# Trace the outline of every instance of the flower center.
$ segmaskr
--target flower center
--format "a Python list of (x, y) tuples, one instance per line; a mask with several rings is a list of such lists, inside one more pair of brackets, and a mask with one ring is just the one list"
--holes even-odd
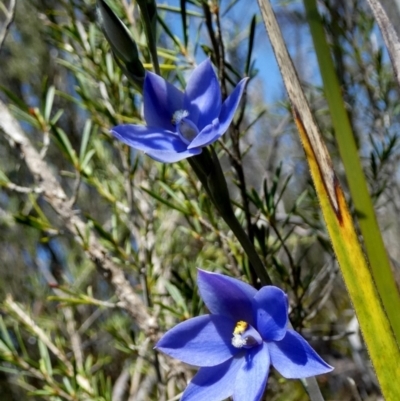
[(244, 321), (238, 321), (236, 324), (233, 332), (233, 336), (231, 341), (232, 345), (236, 348), (250, 348), (261, 343), (261, 339), (257, 331), (246, 322)]
[(180, 136), (183, 141), (188, 145), (192, 142), (192, 141), (199, 133), (198, 129), (194, 123), (189, 119), (185, 117), (189, 117), (189, 112), (186, 110), (176, 110), (173, 115), (171, 121), (177, 128), (177, 132)]

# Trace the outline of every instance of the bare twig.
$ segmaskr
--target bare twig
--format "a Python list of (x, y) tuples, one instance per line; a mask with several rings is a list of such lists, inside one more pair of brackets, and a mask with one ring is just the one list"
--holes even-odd
[[(82, 343), (80, 334), (77, 329), (72, 307), (64, 307), (62, 309), (66, 322), (66, 327), (68, 334), (70, 338), (71, 346), (77, 368), (79, 372), (83, 371), (83, 360)], [(40, 270), (46, 281), (56, 295), (60, 297), (64, 296), (64, 292), (58, 288), (58, 284), (59, 284), (54, 276), (47, 268), (43, 259), (38, 257), (36, 262)]]
[(128, 384), (130, 377), (130, 371), (129, 373), (130, 368), (127, 364), (119, 375), (113, 387), (112, 394), (112, 400), (115, 401), (122, 401), (124, 398), (125, 392), (128, 386)]
[(47, 347), (67, 368), (70, 372), (68, 373), (73, 373), (73, 367), (71, 363), (67, 358), (57, 347), (51, 340), (43, 330), (36, 324), (34, 320), (23, 311), (14, 301), (9, 294), (6, 299), (6, 304), (18, 317), (24, 324), (32, 330), (32, 331)]
[[(65, 355), (54, 343), (50, 338), (35, 322), (30, 316), (26, 314), (20, 306), (12, 299), (11, 295), (8, 295), (6, 299), (5, 303), (31, 331), (35, 334), (58, 359), (64, 364), (68, 371), (68, 374), (71, 378), (74, 374), (74, 368), (72, 364)], [(85, 390), (88, 393), (92, 395), (93, 391), (89, 382), (87, 379), (79, 374), (76, 374), (76, 379), (81, 388)]]
[(381, 5), (378, 0), (367, 0), (374, 14), (374, 16), (379, 26), (386, 45), (388, 49), (389, 54), (398, 84), (400, 85), (400, 41), (395, 30), (388, 17), (384, 9)]
[(32, 193), (39, 194), (43, 192), (42, 188), (38, 187), (32, 187), (34, 188), (20, 186), (16, 184), (10, 182), (5, 184), (4, 183), (3, 187), (15, 192), (26, 194)]
[(212, 8), (215, 15), (216, 22), (218, 35), (217, 36), (217, 40), (219, 45), (220, 51), (220, 57), (218, 61), (218, 66), (219, 74), (221, 85), (221, 89), (223, 100), (227, 97), (226, 77), (225, 66), (225, 48), (222, 35), (222, 30), (221, 26), (220, 13), (219, 6), (216, 5)]
[(0, 31), (0, 52), (10, 27), (13, 21), (15, 14), (15, 12), (16, 0), (10, 0), (9, 7), (8, 11), (5, 7), (2, 7), (4, 12), (6, 16), (6, 19), (2, 28)]

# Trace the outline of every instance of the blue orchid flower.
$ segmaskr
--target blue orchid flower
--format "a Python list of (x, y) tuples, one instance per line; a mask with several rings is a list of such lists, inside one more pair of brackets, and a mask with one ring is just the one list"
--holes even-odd
[(193, 71), (184, 93), (158, 75), (147, 71), (143, 88), (144, 118), (147, 126), (135, 125), (121, 125), (114, 127), (111, 131), (115, 137), (133, 148), (143, 151), (155, 160), (168, 163), (177, 161), (202, 153), (202, 148), (218, 140), (227, 130), (232, 121), (234, 115), (245, 88), (247, 78), (242, 79), (228, 98), (222, 104), (220, 88), (217, 77), (212, 67), (210, 60), (206, 59)]
[(279, 288), (272, 286), (265, 286), (258, 291), (244, 282), (219, 274), (198, 270), (198, 284), (201, 296), (211, 314), (192, 318), (179, 324), (167, 332), (157, 344), (156, 348), (170, 356), (189, 364), (201, 367), (184, 392), (181, 401), (220, 401), (232, 396), (234, 401), (259, 401), (265, 390), (271, 364), (285, 378), (304, 378), (329, 372), (334, 369), (323, 361), (303, 337), (293, 330), (288, 329), (288, 302), (286, 294)]

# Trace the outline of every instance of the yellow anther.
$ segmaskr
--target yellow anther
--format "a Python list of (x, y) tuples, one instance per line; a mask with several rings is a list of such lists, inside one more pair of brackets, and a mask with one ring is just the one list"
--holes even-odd
[(247, 323), (244, 321), (238, 321), (236, 324), (235, 328), (233, 333), (234, 335), (241, 334), (248, 328), (248, 323)]

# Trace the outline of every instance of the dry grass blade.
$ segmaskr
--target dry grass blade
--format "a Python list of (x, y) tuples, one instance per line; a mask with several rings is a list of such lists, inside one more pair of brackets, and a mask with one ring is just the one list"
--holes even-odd
[(397, 34), (384, 9), (378, 0), (367, 0), (373, 12), (375, 18), (379, 26), (389, 53), (397, 81), (400, 87), (400, 42)]
[(319, 165), (332, 206), (337, 213), (339, 213), (338, 203), (335, 192), (336, 178), (332, 168), (331, 160), (324, 143), (322, 142), (320, 134), (299, 81), (294, 67), (279, 29), (276, 19), (272, 18), (273, 12), (270, 3), (267, 1), (258, 0), (259, 5), (263, 15), (264, 20), (284, 81), (289, 97), (291, 101), (295, 117), (300, 119), (309, 135), (309, 141)]

